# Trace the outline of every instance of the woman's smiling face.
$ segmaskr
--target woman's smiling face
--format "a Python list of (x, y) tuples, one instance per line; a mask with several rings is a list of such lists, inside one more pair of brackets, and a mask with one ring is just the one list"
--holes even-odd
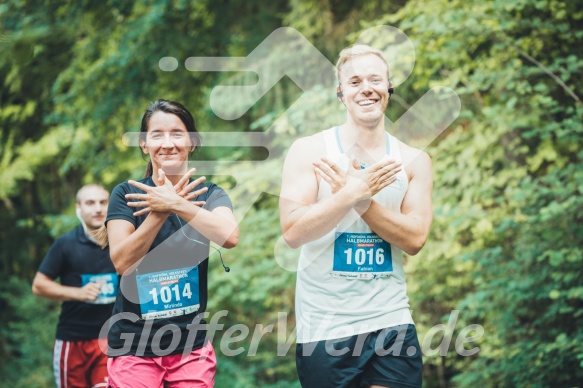
[(151, 117), (148, 123), (148, 127), (145, 141), (141, 141), (140, 145), (144, 153), (148, 154), (155, 170), (162, 168), (167, 175), (177, 175), (184, 174), (187, 169), (188, 154), (194, 150), (197, 145), (192, 142), (186, 127), (180, 118), (173, 114), (157, 111)]

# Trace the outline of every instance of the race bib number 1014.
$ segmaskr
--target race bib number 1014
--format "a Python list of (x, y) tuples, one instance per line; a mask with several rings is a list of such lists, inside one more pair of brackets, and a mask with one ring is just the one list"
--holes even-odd
[(198, 311), (200, 305), (198, 267), (188, 267), (140, 275), (136, 276), (142, 319), (153, 319), (166, 318), (188, 314)]

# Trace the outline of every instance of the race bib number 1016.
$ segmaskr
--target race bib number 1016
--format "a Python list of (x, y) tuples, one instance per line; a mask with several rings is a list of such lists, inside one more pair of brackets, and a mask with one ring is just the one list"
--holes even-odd
[(382, 276), (388, 276), (393, 270), (392, 256), (390, 244), (374, 233), (336, 233), (336, 238), (334, 246), (334, 251), (333, 276), (337, 276), (355, 279), (370, 279)]

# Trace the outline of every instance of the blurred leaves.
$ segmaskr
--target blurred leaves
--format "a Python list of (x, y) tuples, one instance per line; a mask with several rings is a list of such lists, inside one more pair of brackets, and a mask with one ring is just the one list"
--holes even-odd
[[(226, 275), (213, 255), (211, 261), (209, 312), (227, 310), (225, 329), (241, 323), (252, 329), (273, 324), (273, 331), (264, 335), (254, 356), (248, 356), (252, 335), (230, 347), (244, 346), (246, 352), (233, 358), (220, 353), (217, 386), (272, 387), (297, 385), (293, 352), (277, 357), (278, 331), (288, 339), (294, 327), (294, 273), (281, 269), (273, 255), (280, 233), (277, 206), (282, 161), (292, 140), (341, 123), (345, 114), (331, 87), (334, 78), (313, 80), (313, 87), (303, 92), (286, 76), (238, 121), (220, 120), (209, 107), (210, 90), (219, 83), (244, 82), (245, 74), (192, 73), (181, 67), (170, 73), (157, 68), (160, 57), (174, 57), (181, 63), (190, 56), (245, 56), (281, 25), (295, 27), (333, 63), (340, 49), (354, 42), (365, 28), (385, 24), (402, 29), (415, 44), (415, 70), (397, 90), (387, 114), (394, 122), (433, 86), (452, 87), (462, 99), (462, 111), (456, 122), (426, 149), (434, 162), (434, 223), (429, 241), (419, 255), (407, 260), (409, 295), (421, 342), (434, 325), (447, 322), (453, 309), (460, 310), (453, 339), (469, 324), (482, 325), (485, 335), (465, 347), (480, 346), (478, 354), (462, 358), (451, 345), (447, 356), (425, 357), (425, 382), (428, 387), (467, 386), (577, 386), (583, 377), (583, 171), (582, 40), (583, 12), (576, 2), (560, 0), (481, 1), (455, 0), (342, 3), (328, 0), (253, 1), (236, 5), (223, 1), (159, 0), (155, 2), (16, 0), (0, 4), (0, 197), (3, 209), (0, 221), (0, 282), (2, 375), (10, 386), (51, 386), (50, 357), (57, 306), (31, 296), (29, 282), (54, 238), (73, 226), (72, 212), (75, 192), (82, 183), (99, 182), (110, 188), (125, 179), (141, 177), (145, 164), (138, 150), (121, 142), (123, 133), (138, 130), (141, 116), (148, 102), (160, 97), (181, 101), (194, 112), (200, 131), (268, 132), (271, 147), (266, 162), (262, 149), (217, 147), (202, 154), (208, 160), (239, 160), (212, 180), (232, 176), (237, 183), (230, 192), (241, 223), (241, 239), (238, 248), (222, 253), (232, 272)], [(277, 67), (293, 49), (280, 46), (265, 62)], [(430, 344), (434, 350), (441, 339), (436, 336)], [(379, 37), (377, 44), (388, 44), (387, 37)], [(425, 112), (432, 118), (441, 112)]]

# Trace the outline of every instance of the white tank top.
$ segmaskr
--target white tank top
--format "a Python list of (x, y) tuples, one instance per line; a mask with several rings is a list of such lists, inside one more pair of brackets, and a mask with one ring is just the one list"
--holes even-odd
[[(321, 238), (303, 245), (298, 265), (296, 297), (297, 342), (302, 343), (341, 338), (413, 322), (409, 309), (401, 250), (378, 237), (355, 211), (351, 210), (335, 228)], [(399, 211), (408, 186), (408, 178), (403, 168), (398, 174), (395, 182), (375, 195), (373, 199), (384, 207)], [(327, 157), (346, 170), (350, 161), (342, 149), (336, 127), (321, 132), (325, 143)], [(387, 156), (401, 162), (401, 157), (397, 139), (387, 133)], [(330, 185), (320, 180), (317, 202), (332, 197)]]

